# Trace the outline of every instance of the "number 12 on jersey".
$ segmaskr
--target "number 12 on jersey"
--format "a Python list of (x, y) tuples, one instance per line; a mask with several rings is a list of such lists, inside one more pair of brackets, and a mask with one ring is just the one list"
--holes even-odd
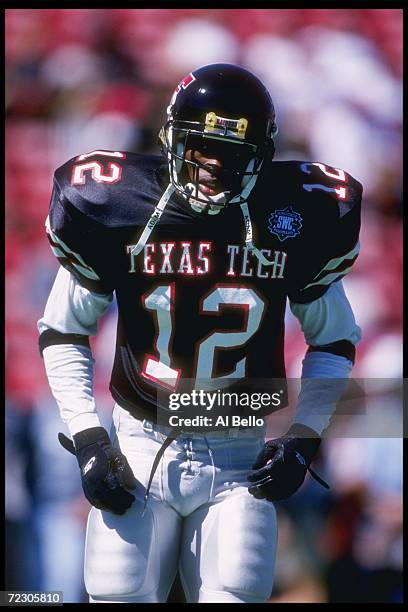
[[(325, 164), (317, 162), (306, 162), (300, 165), (302, 171), (308, 174), (311, 174), (310, 166), (317, 166), (325, 175), (334, 180), (346, 183), (348, 178), (346, 174), (343, 170), (325, 165)], [(335, 187), (330, 187), (320, 184), (303, 184), (303, 188), (307, 191), (311, 192), (314, 189), (319, 189), (324, 191), (336, 193), (338, 199), (345, 200), (347, 197), (347, 187), (339, 185)]]
[[(216, 286), (209, 294), (202, 299), (200, 311), (202, 315), (211, 314), (222, 315), (223, 307), (232, 307), (244, 309), (245, 313), (245, 322), (241, 331), (215, 331), (198, 341), (195, 352), (194, 376), (198, 385), (203, 387), (210, 381), (216, 380), (218, 385), (222, 385), (222, 380), (226, 386), (229, 378), (243, 378), (246, 374), (246, 356), (237, 362), (232, 370), (226, 374), (217, 376), (213, 373), (216, 349), (232, 349), (244, 346), (260, 327), (265, 309), (265, 303), (255, 290), (246, 287)], [(170, 390), (176, 390), (182, 371), (171, 366), (170, 350), (174, 331), (174, 316), (175, 284), (158, 286), (142, 297), (143, 304), (146, 309), (152, 311), (155, 318), (156, 334), (154, 344), (158, 357), (150, 355), (146, 356), (141, 374), (147, 379)]]

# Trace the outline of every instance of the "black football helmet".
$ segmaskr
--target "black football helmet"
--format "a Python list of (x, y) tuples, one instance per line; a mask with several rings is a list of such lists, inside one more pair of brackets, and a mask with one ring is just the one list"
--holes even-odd
[[(186, 151), (190, 149), (204, 151), (209, 148), (223, 151), (223, 158), (227, 160), (222, 169), (224, 181), (228, 186), (223, 204), (245, 202), (257, 179), (263, 162), (267, 158), (272, 159), (275, 151), (274, 140), (277, 130), (274, 105), (267, 89), (257, 77), (247, 70), (235, 65), (227, 64), (211, 64), (197, 69), (184, 78), (174, 92), (167, 110), (167, 120), (159, 134), (164, 153), (167, 157), (171, 182), (175, 189), (188, 200), (193, 195), (195, 201), (207, 204), (209, 199), (199, 192), (198, 178), (200, 163), (186, 159)], [(187, 164), (194, 169), (192, 173), (187, 171)]]

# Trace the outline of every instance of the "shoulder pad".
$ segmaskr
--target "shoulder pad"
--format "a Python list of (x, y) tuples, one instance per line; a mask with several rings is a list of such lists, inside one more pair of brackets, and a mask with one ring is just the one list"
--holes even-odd
[(292, 268), (291, 278), (292, 282), (291, 299), (295, 302), (309, 302), (324, 294), (330, 284), (342, 279), (351, 269), (359, 253), (359, 235), (361, 220), (362, 185), (353, 177), (342, 169), (335, 168), (319, 162), (295, 162), (299, 167), (298, 178), (302, 195), (299, 208), (309, 228), (302, 251), (297, 254), (296, 263)]
[(160, 187), (154, 179), (154, 173), (164, 162), (162, 157), (140, 155), (115, 151), (98, 150), (72, 158), (55, 171), (54, 186), (46, 226), (47, 235), (53, 251), (60, 263), (70, 271), (87, 289), (100, 293), (109, 293), (115, 285), (109, 254), (111, 250), (107, 246), (109, 239), (107, 230), (113, 228), (144, 225), (150, 217), (151, 211), (160, 196)]
[(55, 186), (67, 201), (89, 218), (107, 227), (112, 227), (141, 224), (147, 220), (150, 214), (149, 195), (152, 201), (158, 200), (155, 190), (154, 172), (165, 162), (162, 156), (147, 156), (127, 152), (100, 150), (96, 150), (71, 159), (55, 171), (54, 180)]
[(54, 185), (50, 203), (49, 214), (46, 219), (45, 226), (47, 237), (53, 253), (61, 265), (67, 269), (81, 284), (89, 290), (98, 293), (106, 294), (111, 292), (113, 288), (112, 284), (103, 273), (100, 263), (100, 258), (96, 255), (102, 251), (97, 245), (100, 239), (99, 234), (87, 221), (86, 216), (81, 213), (67, 201)]
[(350, 211), (354, 206), (360, 206), (361, 202), (363, 187), (355, 178), (345, 171), (319, 162), (299, 162), (300, 177), (302, 190), (313, 195), (325, 196), (325, 199), (337, 204), (339, 218), (342, 217)]

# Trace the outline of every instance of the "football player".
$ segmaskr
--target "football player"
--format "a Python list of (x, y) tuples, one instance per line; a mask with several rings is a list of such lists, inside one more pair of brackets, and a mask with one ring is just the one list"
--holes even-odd
[[(39, 325), (39, 343), (51, 389), (73, 441), (61, 435), (60, 442), (78, 458), (84, 492), (92, 507), (87, 525), (85, 583), (91, 602), (165, 602), (178, 569), (188, 602), (266, 602), (272, 590), (278, 529), (273, 501), (288, 498), (301, 486), (343, 389), (342, 385), (310, 386), (311, 381), (347, 380), (354, 362), (355, 346), (361, 335), (341, 283), (358, 255), (362, 185), (346, 172), (315, 161), (273, 162), (277, 129), (274, 106), (266, 87), (252, 73), (235, 65), (215, 64), (197, 69), (182, 80), (173, 94), (160, 135), (164, 156), (99, 150), (79, 155), (56, 170), (46, 230), (52, 249), (61, 264)], [(284, 316), (287, 299), (301, 325), (308, 348), (303, 362), (302, 387), (293, 424), (283, 437), (265, 442), (265, 428), (243, 426), (175, 431), (158, 420), (158, 406), (187, 381), (215, 389), (264, 380), (284, 379)], [(101, 426), (93, 397), (93, 360), (88, 339), (97, 333), (97, 323), (115, 296), (118, 307), (116, 350), (110, 386), (115, 403), (110, 434)]]

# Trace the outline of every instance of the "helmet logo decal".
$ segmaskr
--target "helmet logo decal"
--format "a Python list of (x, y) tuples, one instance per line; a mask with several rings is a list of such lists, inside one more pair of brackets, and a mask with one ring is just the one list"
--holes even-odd
[(196, 80), (195, 76), (191, 73), (185, 77), (184, 78), (177, 86), (175, 90), (171, 99), (170, 105), (174, 104), (175, 100), (176, 100), (177, 96), (181, 89), (185, 90), (192, 82)]
[(299, 235), (302, 227), (302, 218), (300, 214), (293, 210), (292, 206), (287, 206), (286, 208), (277, 210), (270, 214), (268, 225), (269, 231), (277, 236), (281, 242), (289, 238), (293, 238)]
[[(217, 116), (215, 112), (206, 113), (204, 133), (212, 133), (228, 135), (233, 135), (244, 140), (249, 121), (245, 118), (242, 118), (235, 120)], [(231, 134), (231, 129), (234, 132)]]

